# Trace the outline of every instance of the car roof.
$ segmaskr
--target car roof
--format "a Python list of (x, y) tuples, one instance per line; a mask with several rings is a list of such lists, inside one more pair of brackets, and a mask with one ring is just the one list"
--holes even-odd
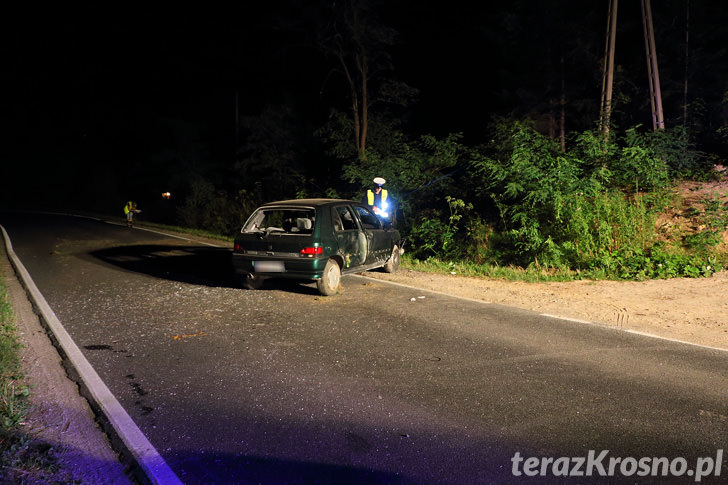
[(263, 204), (261, 207), (283, 206), (292, 207), (316, 207), (341, 204), (343, 203), (348, 204), (359, 204), (353, 200), (325, 198), (312, 198), (310, 199), (296, 199), (276, 201)]

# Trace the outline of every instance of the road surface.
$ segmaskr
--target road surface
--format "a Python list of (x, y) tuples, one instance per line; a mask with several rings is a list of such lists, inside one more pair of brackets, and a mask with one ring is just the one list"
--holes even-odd
[[(683, 482), (728, 446), (728, 353), (621, 332), (610, 328), (545, 317), (530, 312), (430, 293), (353, 276), (343, 278), (343, 294), (320, 298), (313, 284), (270, 282), (259, 292), (238, 289), (229, 275), (229, 249), (78, 217), (0, 213), (16, 252), (62, 324), (109, 389), (183, 483), (493, 483), (525, 479), (529, 458), (589, 457), (592, 452), (592, 477), (573, 478), (573, 483), (604, 481), (594, 457), (619, 458), (627, 464), (614, 470), (616, 481), (643, 480), (629, 458), (665, 457)], [(540, 459), (536, 482), (569, 482), (552, 463)], [(712, 472), (702, 483), (725, 479)]]

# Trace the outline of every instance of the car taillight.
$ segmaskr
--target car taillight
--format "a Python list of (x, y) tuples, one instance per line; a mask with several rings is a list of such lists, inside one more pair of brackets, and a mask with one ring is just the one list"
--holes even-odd
[(306, 247), (300, 250), (299, 254), (302, 256), (306, 256), (311, 257), (315, 255), (318, 255), (323, 254), (323, 247), (319, 246), (316, 246), (312, 247)]
[(236, 242), (234, 245), (234, 251), (237, 252), (244, 252), (244, 248), (243, 247), (241, 244)]

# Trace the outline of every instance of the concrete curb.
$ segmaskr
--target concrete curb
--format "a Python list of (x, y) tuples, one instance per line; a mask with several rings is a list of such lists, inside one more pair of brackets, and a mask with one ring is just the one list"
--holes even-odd
[(54, 339), (68, 364), (79, 377), (79, 385), (86, 390), (94, 408), (98, 410), (111, 426), (121, 442), (124, 449), (137, 465), (148, 481), (153, 484), (183, 484), (113, 395), (74, 342), (35, 284), (25, 267), (14, 252), (9, 236), (4, 227), (0, 225), (9, 259), (35, 307), (51, 332)]

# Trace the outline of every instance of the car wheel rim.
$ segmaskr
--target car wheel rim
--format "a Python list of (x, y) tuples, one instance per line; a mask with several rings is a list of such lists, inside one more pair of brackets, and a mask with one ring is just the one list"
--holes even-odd
[(327, 285), (329, 288), (334, 289), (338, 287), (339, 281), (339, 273), (336, 266), (331, 266), (326, 275)]

